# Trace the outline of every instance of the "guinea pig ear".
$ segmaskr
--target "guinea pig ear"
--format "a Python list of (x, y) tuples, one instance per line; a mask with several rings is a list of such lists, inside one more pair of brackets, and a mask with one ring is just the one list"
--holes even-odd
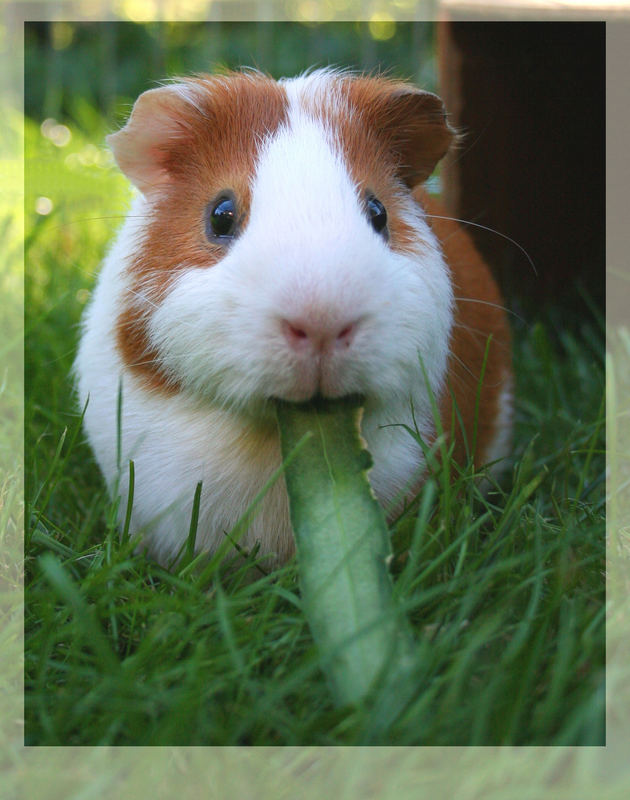
[(411, 188), (424, 181), (430, 176), (439, 161), (446, 153), (455, 136), (446, 119), (446, 114), (442, 100), (435, 94), (406, 86), (396, 86), (382, 100), (383, 104), (380, 109), (380, 128), (387, 136), (389, 143), (397, 158), (398, 172), (403, 181)]
[(106, 137), (106, 141), (111, 148), (118, 166), (145, 196), (158, 189), (170, 180), (168, 166), (170, 153), (175, 142), (180, 142), (190, 135), (190, 117), (195, 107), (193, 98), (187, 96), (187, 86), (174, 84), (146, 91), (137, 98), (127, 123), (122, 129)]

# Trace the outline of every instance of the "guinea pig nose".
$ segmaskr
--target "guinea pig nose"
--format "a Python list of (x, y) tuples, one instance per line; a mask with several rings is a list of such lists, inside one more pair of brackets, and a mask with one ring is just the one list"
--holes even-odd
[(357, 322), (346, 323), (314, 322), (298, 319), (292, 320), (282, 319), (282, 326), (283, 333), (289, 345), (294, 349), (300, 351), (315, 351), (320, 353), (335, 348), (346, 348), (350, 346), (356, 330)]

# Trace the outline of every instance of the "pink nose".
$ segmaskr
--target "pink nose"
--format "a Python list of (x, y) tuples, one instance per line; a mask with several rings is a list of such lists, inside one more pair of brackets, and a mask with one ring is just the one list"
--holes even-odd
[(334, 349), (341, 349), (349, 347), (355, 335), (357, 324), (356, 322), (338, 324), (334, 323), (316, 323), (304, 320), (282, 320), (282, 330), (287, 341), (294, 350), (303, 352), (308, 351), (320, 353)]

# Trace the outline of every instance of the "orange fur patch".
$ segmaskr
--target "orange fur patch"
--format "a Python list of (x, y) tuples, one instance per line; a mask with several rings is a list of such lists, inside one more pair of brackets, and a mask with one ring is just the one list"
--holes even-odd
[[(466, 463), (468, 453), (474, 455), (473, 461), (478, 467), (483, 464), (496, 432), (495, 428), (500, 394), (511, 379), (511, 338), (501, 295), (488, 268), (477, 251), (469, 235), (453, 220), (436, 218), (447, 216), (447, 212), (439, 203), (421, 191), (417, 197), (426, 210), (428, 221), (441, 244), (446, 262), (451, 272), (455, 301), (454, 327), (451, 339), (447, 383), (441, 402), (442, 423), (445, 431), (450, 431), (455, 440), (454, 456), (458, 463)], [(478, 389), (481, 382), (476, 423), (475, 419)], [(484, 359), (487, 345), (488, 351), (484, 369)]]

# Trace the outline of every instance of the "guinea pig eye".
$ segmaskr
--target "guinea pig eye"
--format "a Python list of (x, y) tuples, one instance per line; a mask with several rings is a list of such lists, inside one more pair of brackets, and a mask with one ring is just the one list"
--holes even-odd
[(366, 210), (369, 221), (375, 231), (380, 234), (386, 237), (387, 235), (387, 213), (385, 208), (381, 201), (377, 199), (374, 195), (369, 195), (366, 200)]
[(206, 235), (209, 240), (224, 239), (230, 239), (234, 237), (237, 226), (237, 213), (236, 202), (234, 198), (231, 194), (225, 194), (212, 201), (207, 207), (205, 225)]

